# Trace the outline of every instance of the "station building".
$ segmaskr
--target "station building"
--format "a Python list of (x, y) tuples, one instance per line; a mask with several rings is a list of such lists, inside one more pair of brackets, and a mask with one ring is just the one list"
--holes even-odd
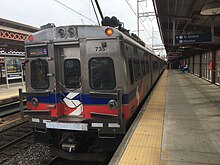
[(12, 21), (1, 18), (0, 19), (0, 84), (5, 84), (6, 82), (6, 69), (5, 67), (6, 59), (8, 59), (8, 64), (11, 63), (15, 63), (8, 67), (10, 73), (16, 73), (17, 71), (15, 65), (17, 65), (17, 61), (19, 64), (19, 59), (21, 59), (21, 62), (24, 69), (24, 60), (25, 54), (24, 45), (24, 41), (29, 34), (35, 32), (39, 30), (39, 28)]

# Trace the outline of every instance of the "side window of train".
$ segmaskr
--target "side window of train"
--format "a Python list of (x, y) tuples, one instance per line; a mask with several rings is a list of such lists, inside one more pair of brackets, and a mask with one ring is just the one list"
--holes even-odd
[(132, 86), (134, 84), (134, 80), (133, 69), (133, 64), (131, 59), (129, 59), (128, 63), (129, 61), (129, 66), (130, 80)]
[(66, 59), (64, 62), (64, 82), (66, 87), (69, 88), (75, 88), (79, 87), (80, 83), (81, 72), (80, 61), (77, 59)]
[(146, 74), (146, 70), (145, 63), (144, 61), (141, 61), (141, 65), (142, 75), (143, 78)]
[(160, 62), (160, 69), (163, 69), (164, 64), (162, 63), (164, 62)]
[(32, 88), (37, 89), (47, 89), (49, 86), (49, 79), (47, 75), (48, 71), (48, 64), (46, 60), (39, 59), (31, 61), (31, 84)]
[(146, 63), (146, 72), (148, 75), (149, 71), (149, 62), (148, 61), (144, 62)]
[(138, 50), (134, 45), (133, 47), (133, 52), (134, 56), (138, 56)]
[(153, 61), (152, 64), (153, 72), (155, 69), (155, 61)]
[(157, 61), (153, 61), (153, 70), (157, 70), (158, 68), (158, 62)]
[(134, 75), (135, 81), (137, 81), (141, 79), (141, 72), (140, 61), (138, 60), (133, 60), (134, 71)]
[(93, 89), (99, 90), (106, 89), (114, 89), (116, 85), (115, 75), (114, 64), (112, 59), (108, 57), (99, 57), (95, 58), (91, 58), (89, 61), (89, 71), (90, 87)]

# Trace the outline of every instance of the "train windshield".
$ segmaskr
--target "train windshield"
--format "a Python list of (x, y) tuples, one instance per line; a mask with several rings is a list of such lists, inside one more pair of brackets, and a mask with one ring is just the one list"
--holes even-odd
[(64, 62), (64, 70), (65, 84), (67, 88), (76, 88), (80, 86), (80, 80), (81, 74), (80, 65), (80, 61), (77, 59), (66, 59)]
[(47, 89), (49, 86), (49, 80), (47, 75), (48, 71), (48, 64), (46, 60), (39, 59), (31, 61), (31, 84), (32, 88), (37, 89)]
[(103, 89), (114, 89), (116, 85), (115, 76), (114, 66), (113, 61), (112, 59), (107, 57), (102, 58), (100, 57), (96, 57), (98, 58), (94, 58), (90, 59), (89, 63), (90, 81), (90, 85), (92, 89), (98, 89), (96, 90)]

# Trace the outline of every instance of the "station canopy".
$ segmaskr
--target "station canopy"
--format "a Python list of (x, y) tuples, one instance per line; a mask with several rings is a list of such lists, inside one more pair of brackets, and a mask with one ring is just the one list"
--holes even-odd
[(220, 48), (220, 16), (218, 12), (220, 9), (220, 2), (217, 0), (157, 0), (153, 0), (154, 6), (162, 40), (164, 44), (167, 54), (168, 60), (175, 60), (180, 58), (197, 54), (201, 54), (203, 52), (213, 51)]

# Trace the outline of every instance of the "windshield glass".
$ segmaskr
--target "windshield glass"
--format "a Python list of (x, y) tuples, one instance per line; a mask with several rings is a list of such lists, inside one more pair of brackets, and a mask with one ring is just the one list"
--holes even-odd
[(92, 89), (114, 89), (116, 85), (115, 78), (115, 74), (113, 61), (111, 58), (107, 57), (103, 58), (97, 57), (98, 58), (94, 58), (90, 59), (89, 63), (90, 79), (90, 85)]
[(76, 88), (80, 86), (80, 79), (81, 75), (80, 62), (78, 59), (68, 59), (64, 61), (64, 70), (65, 84), (67, 88)]
[(31, 84), (32, 88), (37, 89), (47, 89), (49, 86), (49, 80), (47, 75), (48, 71), (48, 64), (46, 60), (39, 59), (31, 61)]

